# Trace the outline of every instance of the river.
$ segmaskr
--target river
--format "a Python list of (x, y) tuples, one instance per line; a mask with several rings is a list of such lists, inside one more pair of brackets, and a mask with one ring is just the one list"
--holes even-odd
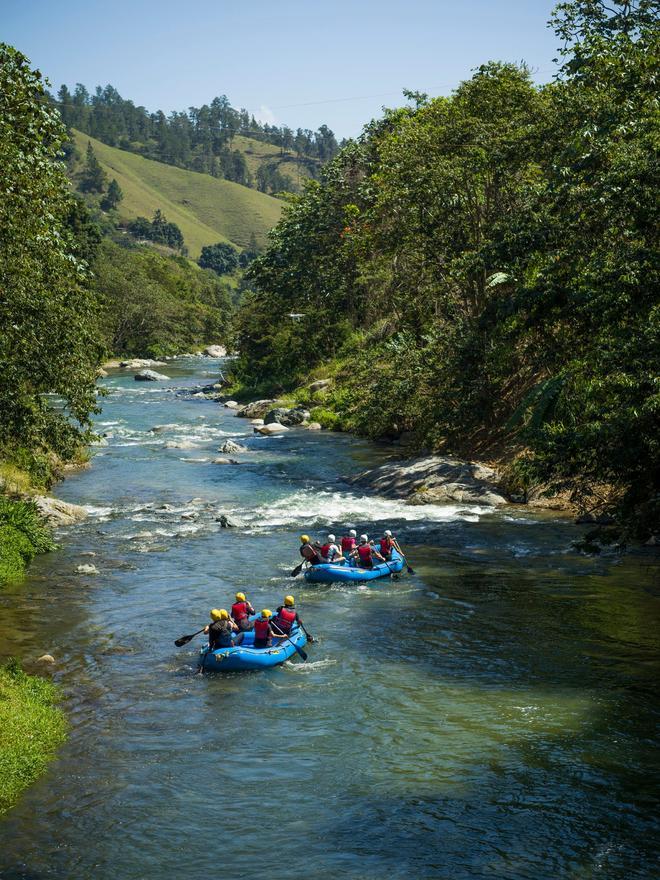
[[(589, 558), (570, 550), (578, 529), (558, 515), (458, 506), (415, 507), (358, 493), (339, 478), (379, 462), (391, 451), (348, 436), (297, 429), (274, 439), (250, 434), (251, 425), (215, 403), (173, 393), (217, 375), (218, 362), (191, 358), (168, 364), (169, 383), (135, 383), (131, 375), (110, 375), (97, 425), (108, 444), (95, 447), (93, 465), (56, 487), (58, 496), (89, 508), (87, 521), (59, 532), (60, 551), (38, 558), (25, 581), (0, 592), (0, 653), (30, 660), (47, 651), (56, 657), (55, 678), (63, 685), (72, 734), (47, 775), (30, 789), (0, 827), (0, 878), (111, 880), (204, 875), (233, 878), (385, 878), (646, 879), (658, 875), (657, 768), (659, 649), (657, 567), (643, 554)], [(210, 607), (228, 607), (237, 588), (246, 592), (257, 608), (276, 606), (291, 591), (308, 629), (317, 637), (306, 664), (297, 660), (264, 673), (193, 675), (199, 639), (178, 650), (172, 640), (205, 624)], [(340, 533), (347, 524), (374, 535), (389, 525), (400, 537), (416, 572), (372, 587), (313, 585), (287, 577), (298, 560), (298, 534)], [(219, 443), (230, 436), (248, 445), (237, 466), (212, 464)], [(242, 529), (222, 529), (214, 518), (224, 511), (244, 520)], [(99, 568), (96, 576), (75, 572), (85, 562)]]

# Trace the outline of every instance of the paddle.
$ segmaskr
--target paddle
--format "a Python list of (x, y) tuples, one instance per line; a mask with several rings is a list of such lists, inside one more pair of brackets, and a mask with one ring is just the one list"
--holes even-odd
[(285, 633), (275, 624), (271, 622), (271, 627), (274, 627), (282, 636), (286, 636), (286, 638), (279, 642), (279, 645), (283, 645), (286, 640), (290, 641), (294, 648), (304, 661), (306, 661), (308, 656), (306, 652), (302, 648), (295, 644), (291, 638), (291, 636)]
[(409, 565), (407, 560), (402, 550), (397, 542), (395, 542), (395, 546), (397, 550), (400, 554), (406, 564), (407, 572), (412, 575), (416, 574), (415, 573), (414, 569)]
[(296, 577), (301, 571), (305, 563), (304, 559), (303, 562), (302, 562), (293, 569), (290, 574), (290, 577)]
[(306, 629), (301, 620), (299, 620), (299, 625), (305, 634), (309, 643), (314, 643), (316, 640)]
[(195, 636), (203, 632), (205, 627), (194, 633), (189, 635), (183, 636), (173, 642), (177, 647), (181, 647), (186, 644), (190, 642)]

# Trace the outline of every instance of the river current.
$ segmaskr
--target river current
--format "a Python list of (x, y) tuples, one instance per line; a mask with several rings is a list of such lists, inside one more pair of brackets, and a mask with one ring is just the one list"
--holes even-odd
[[(59, 532), (60, 551), (36, 559), (26, 580), (0, 592), (0, 656), (15, 655), (29, 664), (44, 651), (56, 656), (55, 677), (64, 687), (72, 734), (51, 768), (0, 825), (0, 878), (125, 880), (182, 876), (380, 880), (409, 878), (649, 879), (658, 875), (658, 683), (660, 662), (658, 567), (646, 555), (584, 557), (570, 548), (580, 530), (556, 514), (460, 506), (411, 506), (356, 491), (340, 479), (381, 461), (393, 451), (347, 436), (297, 429), (275, 439), (253, 435), (249, 423), (213, 402), (175, 394), (217, 375), (218, 361), (187, 359), (168, 364), (169, 383), (135, 383), (132, 375), (110, 375), (96, 429), (108, 436), (94, 450), (93, 465), (57, 486), (57, 496), (88, 507), (87, 521)], [(210, 607), (227, 607), (240, 588), (257, 608), (277, 606), (290, 591), (316, 643), (307, 647), (309, 658), (261, 673), (193, 675), (200, 638), (177, 650), (173, 639), (204, 626)], [(319, 536), (351, 526), (375, 536), (391, 526), (407, 551), (416, 573), (366, 586), (313, 585), (287, 576), (298, 561), (298, 534)], [(226, 437), (248, 445), (237, 466), (212, 463)], [(244, 528), (222, 529), (215, 519), (223, 512), (243, 521)], [(96, 576), (76, 572), (83, 563), (97, 566)]]

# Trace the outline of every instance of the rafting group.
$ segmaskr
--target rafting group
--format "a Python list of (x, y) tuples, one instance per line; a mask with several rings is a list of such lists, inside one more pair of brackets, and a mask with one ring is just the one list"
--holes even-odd
[[(237, 592), (230, 610), (214, 608), (210, 613), (211, 622), (197, 632), (177, 639), (174, 644), (180, 648), (202, 632), (208, 636), (208, 644), (201, 649), (198, 661), (198, 671), (232, 671), (261, 669), (281, 664), (297, 653), (306, 661), (305, 643), (315, 641), (307, 631), (296, 610), (294, 596), (287, 594), (274, 613), (266, 607), (257, 613), (244, 592)], [(293, 578), (305, 568), (304, 575), (307, 580), (321, 582), (364, 581), (395, 574), (401, 571), (406, 561), (400, 546), (390, 530), (385, 531), (377, 544), (363, 533), (358, 540), (356, 530), (349, 530), (337, 545), (335, 534), (328, 534), (324, 542), (311, 540), (308, 535), (301, 535), (299, 551), (303, 561), (290, 573)], [(408, 564), (408, 572), (415, 573)]]

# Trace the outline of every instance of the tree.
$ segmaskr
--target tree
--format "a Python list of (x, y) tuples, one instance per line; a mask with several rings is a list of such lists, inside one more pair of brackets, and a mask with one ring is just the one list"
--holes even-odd
[(88, 141), (85, 164), (80, 176), (80, 188), (82, 192), (93, 193), (102, 193), (105, 189), (107, 177), (94, 152), (91, 142)]
[[(32, 449), (52, 449), (65, 458), (73, 454), (90, 423), (90, 413), (96, 410), (95, 374), (102, 350), (97, 334), (98, 302), (91, 292), (86, 266), (76, 255), (77, 245), (67, 221), (74, 205), (60, 156), (60, 147), (67, 134), (58, 112), (48, 101), (41, 73), (31, 69), (27, 58), (12, 47), (0, 43), (0, 167), (0, 276), (3, 280), (0, 301), (0, 443), (19, 444)], [(54, 405), (52, 394), (60, 398)]]
[(239, 255), (237, 250), (230, 244), (221, 242), (214, 245), (203, 247), (198, 262), (199, 267), (210, 269), (220, 275), (229, 274), (237, 269), (239, 264)]
[(123, 193), (116, 179), (114, 177), (110, 183), (107, 191), (100, 204), (102, 209), (106, 211), (114, 209), (123, 198)]

